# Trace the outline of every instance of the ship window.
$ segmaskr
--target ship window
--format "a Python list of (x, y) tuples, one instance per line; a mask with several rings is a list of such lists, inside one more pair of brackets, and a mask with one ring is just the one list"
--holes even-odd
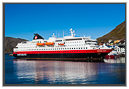
[(56, 40), (56, 42), (61, 42), (63, 40)]
[(66, 41), (77, 40), (82, 40), (82, 38), (78, 38), (74, 39), (66, 39)]

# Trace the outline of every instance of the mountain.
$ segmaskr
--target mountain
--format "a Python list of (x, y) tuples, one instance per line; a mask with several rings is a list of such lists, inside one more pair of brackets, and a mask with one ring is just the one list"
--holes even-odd
[(26, 39), (16, 38), (9, 37), (5, 37), (4, 43), (4, 47), (5, 53), (12, 53), (13, 52), (13, 48), (16, 47), (17, 44), (23, 41), (28, 41)]
[(123, 40), (124, 39), (125, 41), (126, 37), (126, 22), (125, 21), (123, 22), (117, 26), (117, 27), (107, 34), (101, 37), (97, 38), (98, 43), (103, 42), (108, 42), (108, 40), (114, 40), (112, 41), (117, 40), (121, 40), (122, 39)]

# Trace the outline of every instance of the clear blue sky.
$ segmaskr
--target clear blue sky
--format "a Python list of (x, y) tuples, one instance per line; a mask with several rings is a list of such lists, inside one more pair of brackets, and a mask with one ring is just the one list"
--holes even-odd
[(38, 33), (44, 37), (46, 39), (53, 34), (54, 32), (56, 36), (61, 37), (63, 34), (63, 30), (65, 34), (66, 35), (70, 35), (69, 30), (71, 28), (73, 28), (75, 30), (76, 36), (91, 36), (91, 38), (95, 39), (104, 35), (112, 30), (118, 25), (124, 21), (125, 21), (125, 4), (5, 4), (5, 36), (18, 38), (22, 38), (30, 40), (32, 40), (33, 36), (33, 33)]

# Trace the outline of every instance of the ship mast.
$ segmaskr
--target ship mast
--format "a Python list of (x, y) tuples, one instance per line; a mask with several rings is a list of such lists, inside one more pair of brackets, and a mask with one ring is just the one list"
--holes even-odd
[(52, 37), (55, 37), (55, 34), (53, 33)]
[(64, 29), (63, 31), (63, 38), (64, 36)]

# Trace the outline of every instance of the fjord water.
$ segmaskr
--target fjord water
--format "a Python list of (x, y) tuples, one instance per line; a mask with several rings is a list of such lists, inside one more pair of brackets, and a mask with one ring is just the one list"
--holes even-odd
[(28, 60), (14, 59), (14, 57), (10, 56), (7, 54), (5, 54), (5, 84), (125, 84), (125, 68), (125, 63), (114, 63), (92, 62), (81, 62), (63, 61), (53, 61), (35, 60)]

